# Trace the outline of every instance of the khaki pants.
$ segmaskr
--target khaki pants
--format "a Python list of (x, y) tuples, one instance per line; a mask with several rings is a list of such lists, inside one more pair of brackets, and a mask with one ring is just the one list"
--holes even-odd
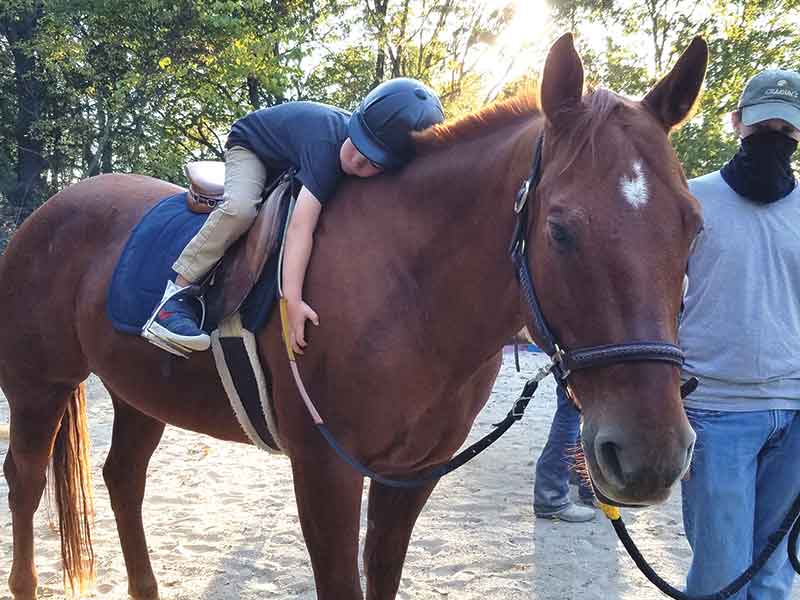
[(191, 282), (197, 282), (203, 278), (219, 260), (225, 252), (254, 222), (267, 176), (267, 169), (258, 157), (248, 149), (238, 146), (225, 150), (225, 165), (224, 200), (216, 209), (212, 211), (203, 226), (189, 243), (173, 265), (172, 269)]

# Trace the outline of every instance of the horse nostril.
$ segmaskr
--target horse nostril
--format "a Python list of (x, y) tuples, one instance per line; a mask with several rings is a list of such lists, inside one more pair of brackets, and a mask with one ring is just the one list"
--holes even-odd
[(620, 487), (624, 486), (624, 480), (622, 468), (619, 457), (619, 447), (613, 441), (606, 441), (599, 444), (599, 450), (600, 464), (607, 479), (611, 482)]

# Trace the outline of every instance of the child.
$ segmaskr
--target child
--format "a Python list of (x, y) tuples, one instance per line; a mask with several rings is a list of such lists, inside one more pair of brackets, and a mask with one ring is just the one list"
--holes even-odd
[(313, 102), (293, 102), (254, 111), (234, 123), (226, 143), (224, 201), (213, 212), (172, 266), (178, 274), (175, 282), (168, 281), (164, 297), (170, 297), (157, 312), (149, 330), (160, 338), (190, 350), (207, 350), (210, 344), (209, 336), (200, 329), (193, 302), (180, 292), (203, 278), (221, 258), (228, 247), (249, 228), (255, 219), (265, 183), (288, 168), (294, 168), (302, 186), (287, 229), (283, 271), (283, 291), (286, 298), (291, 340), (294, 351), (300, 354), (305, 346), (304, 327), (307, 319), (318, 325), (318, 316), (302, 299), (302, 287), (313, 244), (313, 234), (322, 208), (333, 195), (339, 180), (345, 175), (368, 177), (399, 168), (413, 158), (414, 148), (410, 133), (427, 128), (444, 120), (443, 110), (437, 96), (421, 82), (406, 78), (398, 78), (382, 83), (370, 92), (352, 115), (338, 108)]

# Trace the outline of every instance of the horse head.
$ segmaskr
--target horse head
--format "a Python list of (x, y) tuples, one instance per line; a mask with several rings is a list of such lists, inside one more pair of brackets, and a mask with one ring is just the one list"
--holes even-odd
[[(702, 226), (700, 206), (688, 191), (686, 179), (668, 139), (670, 131), (686, 118), (698, 99), (708, 59), (707, 45), (696, 37), (672, 69), (641, 101), (630, 100), (601, 89), (584, 94), (583, 67), (569, 35), (564, 35), (550, 50), (541, 81), (541, 108), (544, 115), (541, 180), (530, 201), (529, 263), (542, 312), (560, 345), (564, 349), (654, 341), (675, 344), (684, 276), (691, 245)], [(695, 437), (681, 406), (679, 367), (667, 362), (634, 360), (596, 366), (571, 373), (566, 381), (571, 398), (582, 411), (582, 443), (589, 474), (600, 498), (617, 503), (640, 505), (662, 502), (669, 496), (670, 488), (688, 469)], [(536, 326), (528, 324), (536, 340)]]

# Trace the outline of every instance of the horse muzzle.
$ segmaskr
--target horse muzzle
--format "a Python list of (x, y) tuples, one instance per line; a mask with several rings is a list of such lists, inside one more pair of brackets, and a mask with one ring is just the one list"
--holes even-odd
[(659, 431), (626, 430), (618, 426), (607, 425), (594, 428), (590, 422), (584, 422), (582, 439), (587, 468), (598, 498), (608, 504), (642, 506), (660, 503), (668, 499), (672, 486), (688, 471), (694, 447), (695, 434), (687, 422), (668, 429), (663, 428)]

